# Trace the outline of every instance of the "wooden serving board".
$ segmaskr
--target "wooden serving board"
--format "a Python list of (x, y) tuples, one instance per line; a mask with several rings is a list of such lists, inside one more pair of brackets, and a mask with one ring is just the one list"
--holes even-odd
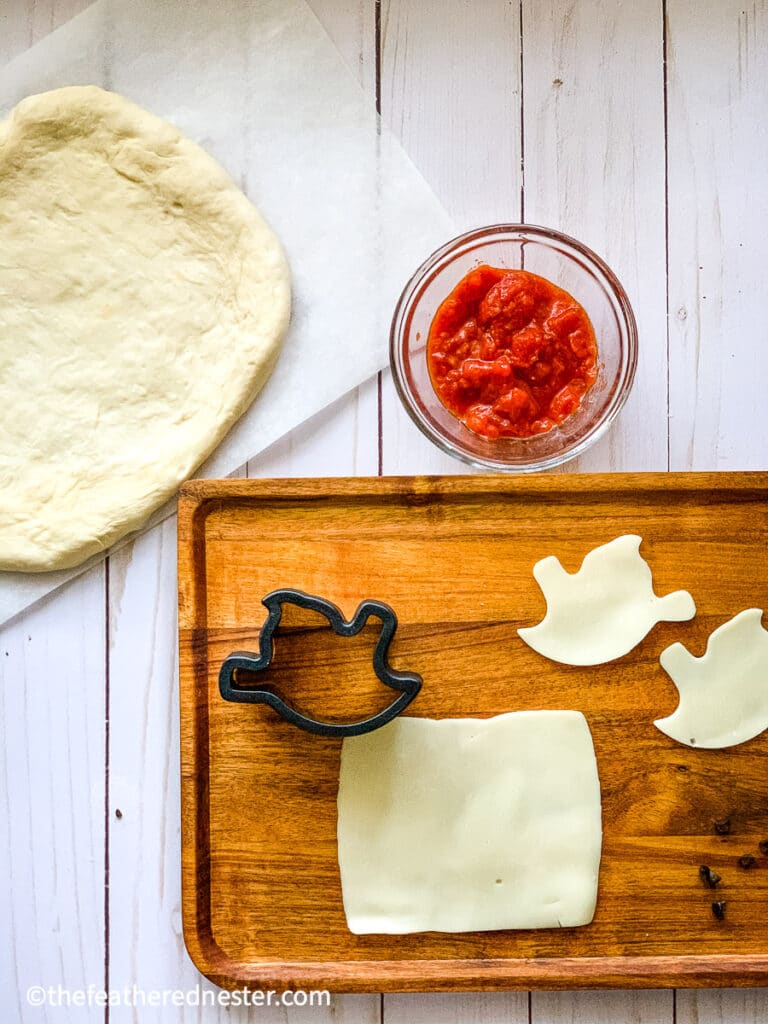
[[(758, 841), (768, 838), (768, 733), (725, 752), (688, 749), (663, 736), (651, 723), (677, 706), (676, 690), (657, 662), (662, 649), (677, 639), (700, 655), (710, 632), (744, 607), (768, 608), (768, 473), (378, 479), (192, 482), (183, 489), (179, 509), (179, 560), (184, 934), (198, 968), (219, 985), (364, 991), (459, 990), (543, 987), (742, 985), (768, 984), (768, 858), (758, 852)], [(350, 618), (361, 600), (372, 597), (391, 603), (401, 622), (390, 654), (393, 667), (421, 672), (424, 689), (406, 713), (426, 717), (487, 716), (518, 709), (578, 709), (585, 713), (594, 738), (603, 796), (604, 842), (596, 916), (591, 926), (573, 929), (356, 937), (345, 928), (336, 851), (336, 797), (340, 741), (301, 733), (265, 707), (224, 703), (218, 695), (217, 672), (222, 658), (234, 649), (257, 650), (265, 594), (285, 585), (327, 597)], [(692, 622), (659, 624), (631, 654), (602, 668), (575, 668), (549, 662), (524, 645), (515, 630), (539, 622), (546, 605), (530, 571), (538, 558), (555, 553), (574, 572), (589, 549), (625, 533), (640, 533), (658, 593), (688, 588), (699, 610)], [(370, 676), (371, 635), (343, 642), (305, 622), (289, 623), (276, 661), (279, 683), (305, 710), (330, 716), (361, 717), (392, 699)], [(723, 876), (715, 893), (704, 887), (697, 873), (705, 863)], [(714, 919), (712, 899), (727, 901), (725, 921)], [(730, 818), (730, 835), (716, 835), (714, 821)], [(745, 852), (757, 857), (751, 871), (736, 865)]]

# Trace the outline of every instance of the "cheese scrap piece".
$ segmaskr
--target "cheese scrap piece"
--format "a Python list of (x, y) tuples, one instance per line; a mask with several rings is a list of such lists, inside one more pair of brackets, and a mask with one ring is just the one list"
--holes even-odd
[(588, 666), (606, 663), (625, 655), (637, 645), (659, 621), (682, 621), (692, 619), (697, 609), (689, 592), (679, 590), (659, 598), (654, 593), (651, 569), (639, 553), (641, 536), (625, 535), (588, 552), (576, 574), (568, 574), (555, 556), (546, 557), (534, 565), (533, 574), (547, 601), (547, 614), (537, 626), (517, 630), (519, 636), (537, 652), (555, 661), (571, 665)]
[(715, 749), (733, 746), (755, 737), (768, 728), (768, 632), (761, 625), (762, 609), (752, 608), (743, 611), (713, 631), (709, 637), (704, 655), (696, 658), (680, 642), (667, 647), (660, 656), (661, 665), (671, 678), (679, 693), (679, 705), (673, 714), (654, 723), (660, 731), (685, 746)]
[(595, 909), (602, 838), (600, 789), (592, 738), (583, 714), (573, 711), (522, 711), (485, 719), (423, 719), (402, 716), (375, 732), (343, 740), (338, 798), (338, 849), (344, 907), (349, 928), (354, 934), (470, 931), (567, 927), (589, 924)]

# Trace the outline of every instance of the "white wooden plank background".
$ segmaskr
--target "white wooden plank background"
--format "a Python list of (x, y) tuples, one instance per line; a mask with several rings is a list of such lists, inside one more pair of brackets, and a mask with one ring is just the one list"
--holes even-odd
[[(603, 470), (768, 468), (765, 389), (768, 382), (768, 335), (763, 307), (768, 201), (768, 0), (380, 0), (310, 0), (329, 33), (462, 230), (476, 224), (520, 217), (568, 230), (603, 254), (624, 281), (639, 320), (641, 357), (634, 393), (615, 431), (573, 468)], [(199, 978), (184, 952), (180, 929), (177, 698), (175, 636), (175, 529), (170, 521), (0, 631), (0, 1021), (341, 1021), (345, 1024), (518, 1024), (760, 1024), (768, 1018), (767, 991), (554, 993), (441, 996), (336, 997), (330, 1010), (234, 1011), (30, 1009), (23, 996), (29, 984), (189, 989)], [(273, 476), (463, 471), (424, 441), (398, 406), (387, 372), (330, 408), (242, 469), (250, 475)], [(86, 6), (85, 0), (0, 0), (0, 62), (7, 61)]]
[(672, 469), (764, 468), (768, 463), (768, 433), (766, 429), (768, 322), (760, 312), (765, 285), (768, 145), (768, 9), (765, 4), (732, 0), (668, 0), (669, 221), (670, 395), (670, 452)]

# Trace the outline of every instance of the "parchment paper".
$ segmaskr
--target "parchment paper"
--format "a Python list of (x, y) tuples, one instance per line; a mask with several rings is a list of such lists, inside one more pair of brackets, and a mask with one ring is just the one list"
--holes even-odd
[[(420, 262), (453, 233), (449, 218), (393, 136), (379, 125), (371, 97), (365, 95), (304, 0), (195, 0), (169, 4), (148, 0), (101, 0), (0, 71), (0, 117), (26, 95), (70, 84), (96, 84), (119, 92), (173, 123), (217, 158), (261, 210), (286, 247), (293, 274), (293, 318), (286, 345), (274, 375), (249, 410), (197, 475), (222, 477), (387, 364), (388, 326), (399, 291)], [(0, 624), (98, 561), (99, 557), (74, 570), (45, 574), (0, 573)], [(150, 519), (150, 526), (174, 512), (173, 502)]]

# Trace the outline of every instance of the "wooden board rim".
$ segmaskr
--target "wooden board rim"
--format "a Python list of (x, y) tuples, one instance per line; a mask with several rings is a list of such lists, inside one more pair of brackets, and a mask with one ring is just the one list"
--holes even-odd
[(293, 499), (305, 497), (317, 500), (337, 496), (341, 490), (345, 497), (368, 496), (374, 491), (392, 496), (406, 493), (427, 494), (434, 490), (461, 495), (479, 495), (510, 490), (532, 493), (554, 493), (571, 491), (581, 493), (608, 491), (625, 493), (637, 490), (673, 490), (696, 492), (701, 490), (738, 491), (768, 489), (768, 471), (746, 471), (742, 472), (680, 472), (567, 474), (486, 474), (449, 476), (433, 475), (338, 478), (334, 477), (245, 479), (241, 478), (191, 480), (181, 486), (179, 494), (180, 515), (193, 513), (201, 503), (213, 499), (248, 498)]
[[(193, 701), (197, 714), (184, 716), (184, 679), (181, 685), (182, 866), (182, 908), (184, 941), (191, 958), (202, 974), (223, 988), (321, 989), (349, 993), (536, 989), (688, 987), (744, 987), (768, 985), (768, 953), (688, 956), (618, 956), (554, 958), (327, 961), (260, 961), (248, 966), (229, 959), (206, 926), (206, 865), (201, 862), (198, 834), (207, 829), (207, 783), (197, 772), (201, 744), (206, 745), (200, 716), (208, 717), (201, 701)], [(508, 476), (504, 475), (330, 478), (193, 480), (181, 487), (178, 524), (179, 584), (179, 629), (195, 631), (205, 620), (194, 569), (199, 559), (204, 557), (198, 528), (212, 504), (229, 500), (316, 500), (366, 498), (372, 494), (428, 500), (431, 492), (462, 498), (505, 493), (553, 494), (646, 491), (695, 492), (703, 490), (768, 493), (768, 471), (716, 473), (645, 473)]]

